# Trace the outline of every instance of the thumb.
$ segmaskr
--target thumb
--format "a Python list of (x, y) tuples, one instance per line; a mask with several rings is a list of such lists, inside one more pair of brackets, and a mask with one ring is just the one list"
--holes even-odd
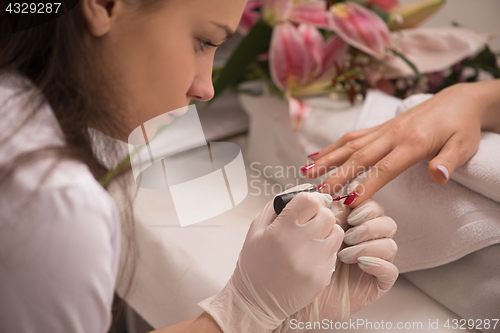
[(446, 184), (454, 171), (465, 164), (475, 153), (479, 147), (480, 135), (476, 137), (471, 137), (461, 133), (459, 133), (452, 136), (444, 145), (436, 157), (429, 162), (428, 169), (428, 173), (432, 181), (433, 181), (439, 184)]

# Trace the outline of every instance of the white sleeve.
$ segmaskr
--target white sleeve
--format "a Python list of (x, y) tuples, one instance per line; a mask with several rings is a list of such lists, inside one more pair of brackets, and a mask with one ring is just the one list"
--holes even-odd
[[(90, 175), (87, 169), (86, 174), (79, 173), (77, 179), (63, 181), (63, 186), (48, 187), (42, 186), (39, 192), (27, 197), (14, 193), (9, 207), (2, 205), (0, 213), (0, 332), (82, 332), (103, 333), (107, 331), (111, 323), (111, 310), (118, 265), (120, 240), (120, 226), (117, 211), (111, 198)], [(0, 193), (4, 198), (6, 193)]]

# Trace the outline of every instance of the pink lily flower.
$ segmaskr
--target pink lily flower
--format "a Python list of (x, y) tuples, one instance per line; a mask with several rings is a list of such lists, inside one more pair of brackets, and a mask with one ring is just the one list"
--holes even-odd
[[(305, 85), (315, 66), (314, 57), (310, 49), (307, 48), (306, 42), (297, 28), (290, 23), (284, 23), (274, 27), (271, 43), (269, 56), (270, 64), (270, 70), (273, 81), (280, 90), (285, 91), (291, 90), (295, 87)], [(318, 43), (315, 39), (319, 39), (316, 34), (309, 33), (307, 44), (316, 48)], [(322, 44), (322, 38), (320, 34), (320, 42)], [(317, 54), (317, 50), (312, 52)]]
[[(367, 53), (380, 59), (384, 58), (385, 54), (386, 48), (392, 47), (389, 30), (384, 21), (377, 15), (373, 12), (353, 2), (346, 2), (337, 4), (332, 6), (327, 11), (327, 2), (323, 0), (256, 0), (251, 2), (247, 5), (248, 9), (246, 16), (253, 18), (249, 19), (245, 18), (243, 25), (246, 29), (250, 28), (254, 24), (247, 24), (246, 21), (255, 22), (255, 9), (262, 3), (262, 12), (263, 18), (270, 26), (276, 26), (288, 22), (309, 24), (321, 28), (334, 31), (347, 43)], [(365, 0), (378, 4), (388, 4), (389, 1), (398, 1), (396, 0)]]
[(380, 59), (385, 58), (386, 49), (392, 47), (389, 29), (379, 16), (373, 12), (353, 2), (340, 3), (330, 7), (331, 19), (331, 29), (337, 33), (344, 41), (368, 54)]
[(272, 36), (269, 56), (271, 77), (278, 88), (283, 91), (288, 91), (295, 95), (314, 94), (310, 87), (329, 83), (335, 73), (335, 69), (336, 65), (340, 65), (348, 49), (348, 45), (341, 39), (337, 36), (330, 37), (327, 41), (323, 41), (323, 37), (316, 27), (306, 24), (301, 24), (297, 27), (290, 23), (284, 23), (275, 27)]
[(276, 86), (284, 92), (289, 102), (289, 111), (294, 129), (298, 129), (301, 122), (310, 112), (310, 107), (303, 101), (296, 98), (300, 96), (305, 96), (325, 93), (331, 85), (331, 81), (336, 72), (336, 67), (340, 65), (348, 49), (348, 45), (337, 36), (333, 36), (324, 42), (323, 37), (316, 27), (306, 24), (301, 24), (297, 27), (290, 23), (284, 23), (274, 27), (269, 56), (271, 77)]

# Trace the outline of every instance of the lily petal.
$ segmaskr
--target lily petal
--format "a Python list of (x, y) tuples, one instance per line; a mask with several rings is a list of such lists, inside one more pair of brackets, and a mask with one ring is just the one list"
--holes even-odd
[(304, 23), (311, 24), (318, 27), (323, 28), (329, 29), (330, 25), (329, 14), (326, 8), (326, 2), (318, 0), (309, 0), (298, 3), (294, 6), (290, 14), (289, 20), (299, 23)]
[(315, 76), (322, 71), (323, 45), (323, 37), (317, 28), (311, 25), (307, 24), (299, 24), (298, 31), (301, 36), (307, 51), (309, 51), (313, 60), (313, 68), (310, 76)]
[(325, 43), (323, 47), (322, 72), (322, 75), (330, 73), (334, 69), (338, 66), (342, 65), (344, 59), (347, 53), (349, 47), (339, 36), (335, 35), (328, 39)]
[(386, 49), (392, 46), (388, 27), (377, 14), (353, 2), (340, 3), (330, 7), (331, 17), (331, 28), (347, 43), (379, 59), (384, 58)]
[(289, 108), (289, 113), (292, 126), (293, 130), (296, 131), (299, 129), (302, 122), (312, 111), (312, 107), (307, 104), (302, 100), (298, 99), (288, 96)]
[(289, 16), (292, 9), (294, 0), (265, 0), (263, 8), (263, 18), (269, 25), (274, 26), (288, 19)]
[[(413, 62), (418, 69), (420, 73), (424, 74), (443, 71), (466, 58), (474, 56), (482, 49), (489, 39), (489, 35), (478, 33), (470, 29), (458, 27), (442, 27), (438, 28), (429, 28), (407, 29), (393, 33), (394, 39), (400, 50), (409, 60)], [(387, 57), (387, 58), (380, 62), (381, 67), (378, 69), (383, 72), (385, 78), (394, 78), (414, 75), (412, 69), (403, 61), (398, 57)]]
[(278, 88), (283, 91), (287, 90), (295, 86), (299, 86), (305, 83), (310, 75), (314, 65), (311, 53), (307, 49), (301, 36), (295, 27), (289, 23), (283, 23), (274, 28), (271, 40), (269, 59), (270, 63), (270, 71), (272, 79)]

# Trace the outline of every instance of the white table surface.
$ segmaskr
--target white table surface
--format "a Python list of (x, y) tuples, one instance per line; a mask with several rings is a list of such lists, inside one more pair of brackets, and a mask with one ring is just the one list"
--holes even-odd
[[(198, 224), (181, 228), (178, 222), (172, 199), (168, 190), (156, 190), (140, 189), (135, 202), (136, 230), (139, 248), (139, 259), (136, 269), (136, 284), (126, 299), (130, 306), (155, 328), (167, 326), (200, 314), (197, 303), (221, 290), (233, 272), (244, 238), (252, 220), (272, 197), (271, 195), (258, 194), (256, 188), (261, 183), (257, 180), (249, 190), (247, 198), (238, 206), (218, 216)], [(353, 315), (352, 320), (358, 319), (378, 323), (382, 321), (393, 323), (393, 329), (378, 329), (377, 332), (427, 332), (455, 332), (442, 326), (447, 320), (460, 319), (456, 315), (436, 302), (401, 276), (393, 289), (374, 304)], [(394, 329), (398, 322), (406, 323), (421, 322), (423, 329)], [(362, 332), (373, 332), (371, 328), (359, 326), (355, 331)], [(428, 324), (439, 321), (439, 328), (430, 330)], [(462, 332), (479, 332), (475, 330), (456, 330)], [(317, 332), (329, 332), (332, 330), (318, 330)], [(241, 138), (235, 142), (242, 144)]]

